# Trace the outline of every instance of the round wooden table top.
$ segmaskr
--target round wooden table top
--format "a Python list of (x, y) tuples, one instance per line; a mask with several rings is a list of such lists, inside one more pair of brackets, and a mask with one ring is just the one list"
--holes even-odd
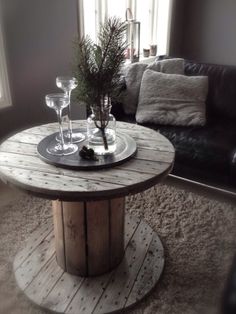
[[(0, 145), (0, 178), (4, 182), (22, 189), (37, 196), (44, 197), (50, 199), (57, 199), (71, 201), (84, 201), (106, 199), (119, 197), (137, 193), (147, 189), (159, 182), (171, 171), (173, 165), (175, 153), (174, 147), (166, 138), (156, 131), (142, 126), (121, 122), (117, 122), (117, 131), (121, 133), (125, 133), (132, 137), (137, 143), (137, 152), (135, 156), (120, 165), (110, 168), (90, 171), (73, 170), (61, 168), (48, 164), (41, 160), (37, 154), (37, 145), (45, 136), (58, 131), (58, 124), (54, 123), (33, 127), (22, 131), (10, 137)], [(87, 121), (81, 120), (73, 123), (73, 127), (85, 129)]]

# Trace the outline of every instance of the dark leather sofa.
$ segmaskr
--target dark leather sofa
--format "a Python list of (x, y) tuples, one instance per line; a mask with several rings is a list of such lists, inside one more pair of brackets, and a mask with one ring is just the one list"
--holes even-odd
[[(185, 60), (185, 74), (189, 76), (202, 75), (208, 76), (209, 80), (209, 89), (206, 103), (207, 119), (206, 125), (202, 127), (188, 127), (163, 125), (143, 124), (146, 126), (159, 131), (169, 139), (173, 144), (176, 150), (176, 159), (172, 174), (192, 180), (234, 191), (236, 191), (236, 66), (228, 66), (200, 63)], [(136, 123), (135, 116), (129, 115), (125, 115), (122, 106), (115, 105), (113, 109), (114, 114), (118, 120)]]
[(236, 254), (235, 256), (226, 282), (222, 300), (222, 309), (221, 313), (224, 314), (235, 314), (236, 312)]

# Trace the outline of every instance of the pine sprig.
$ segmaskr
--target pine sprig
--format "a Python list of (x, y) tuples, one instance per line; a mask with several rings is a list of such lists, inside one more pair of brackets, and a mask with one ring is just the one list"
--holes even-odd
[(99, 106), (100, 102), (100, 98), (106, 95), (112, 96), (119, 84), (120, 78), (120, 69), (125, 57), (124, 53), (125, 53), (126, 46), (124, 38), (124, 34), (126, 30), (126, 23), (115, 17), (106, 20), (104, 24), (101, 27), (98, 37), (99, 41), (98, 45), (94, 44), (90, 38), (88, 37), (83, 38), (77, 45), (77, 65), (75, 75), (78, 81), (77, 94), (77, 99), (84, 101), (89, 105), (93, 105), (95, 104)]

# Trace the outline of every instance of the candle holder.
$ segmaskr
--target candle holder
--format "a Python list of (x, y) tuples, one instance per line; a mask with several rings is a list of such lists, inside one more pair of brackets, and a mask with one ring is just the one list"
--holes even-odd
[(145, 49), (144, 47), (143, 52), (143, 56), (145, 57), (149, 57), (150, 55), (150, 49)]
[(150, 46), (150, 56), (156, 56), (157, 52), (157, 46), (158, 45), (152, 44)]
[(140, 22), (136, 21), (133, 17), (132, 11), (129, 7), (126, 11), (126, 21), (127, 25), (126, 38), (127, 46), (126, 55), (126, 59), (131, 61), (131, 63), (138, 62), (140, 57)]

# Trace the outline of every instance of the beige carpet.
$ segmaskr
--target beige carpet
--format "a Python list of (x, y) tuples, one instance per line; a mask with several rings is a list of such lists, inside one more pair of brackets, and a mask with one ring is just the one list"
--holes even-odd
[[(128, 198), (127, 210), (135, 215), (142, 217), (157, 231), (163, 243), (165, 250), (166, 265), (162, 278), (151, 295), (127, 313), (140, 313), (177, 314), (205, 314), (218, 313), (221, 300), (222, 291), (229, 267), (231, 263), (236, 246), (236, 207), (229, 203), (217, 201), (178, 188), (165, 185), (159, 185), (143, 193)], [(0, 314), (10, 314), (47, 313), (30, 303), (17, 288), (12, 270), (12, 265), (16, 252), (24, 246), (24, 242), (33, 231), (51, 217), (50, 202), (20, 194), (17, 200), (8, 204), (2, 203), (0, 210), (0, 297)]]

